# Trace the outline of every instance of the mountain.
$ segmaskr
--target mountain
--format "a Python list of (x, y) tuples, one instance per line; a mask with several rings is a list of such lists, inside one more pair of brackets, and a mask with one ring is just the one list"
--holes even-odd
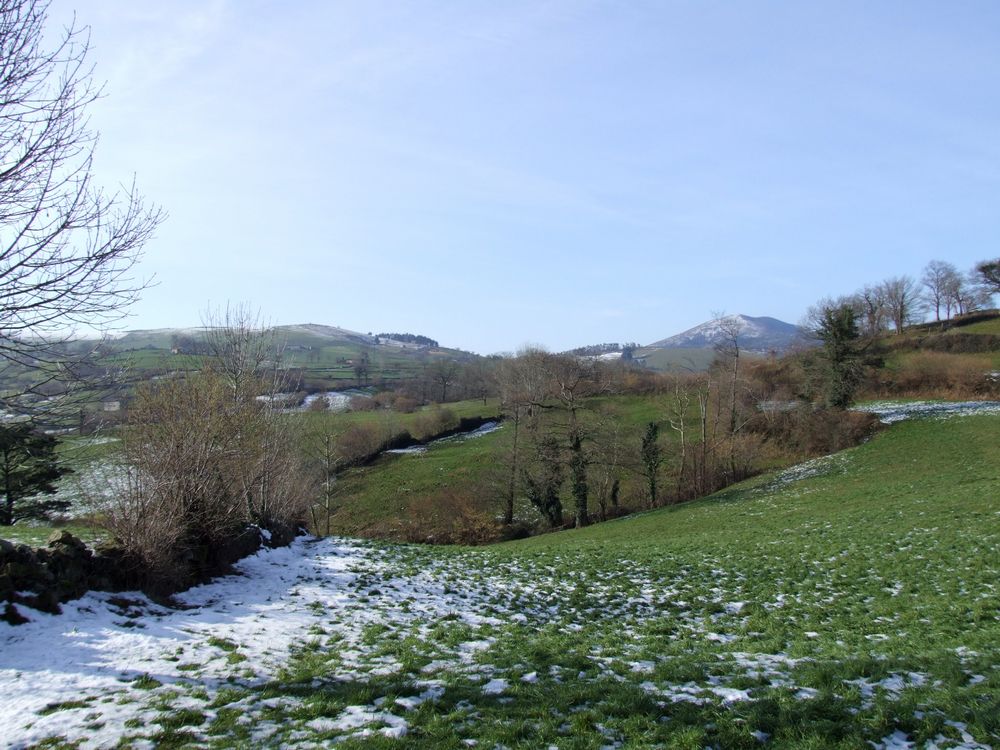
[(741, 349), (749, 353), (767, 354), (772, 351), (782, 352), (787, 350), (795, 343), (801, 340), (801, 329), (797, 326), (769, 317), (754, 317), (743, 315), (732, 315), (708, 321), (683, 332), (648, 345), (645, 349), (710, 349), (727, 340), (733, 327), (738, 327), (738, 339)]

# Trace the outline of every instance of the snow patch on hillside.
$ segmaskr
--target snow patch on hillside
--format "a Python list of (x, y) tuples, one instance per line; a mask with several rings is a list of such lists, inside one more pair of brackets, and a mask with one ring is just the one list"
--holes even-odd
[(855, 410), (876, 414), (882, 423), (890, 424), (909, 419), (931, 418), (939, 419), (988, 414), (1000, 414), (1000, 401), (933, 402), (927, 401), (904, 402), (890, 401), (882, 401), (858, 405)]

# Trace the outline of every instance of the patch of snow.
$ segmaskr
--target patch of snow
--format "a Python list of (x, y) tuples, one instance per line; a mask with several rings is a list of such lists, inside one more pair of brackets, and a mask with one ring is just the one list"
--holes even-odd
[(444, 694), (444, 688), (438, 685), (434, 685), (423, 692), (416, 696), (407, 696), (396, 698), (395, 703), (406, 710), (413, 710), (426, 702), (439, 700)]
[(425, 453), (427, 452), (427, 445), (418, 445), (406, 448), (394, 449), (389, 449), (384, 452), (388, 454), (403, 455), (409, 455)]
[(655, 670), (656, 664), (652, 661), (639, 661), (637, 662), (633, 662), (629, 665), (632, 672), (637, 673), (651, 673)]
[(869, 412), (875, 414), (883, 424), (891, 424), (908, 419), (927, 418), (941, 419), (982, 414), (1000, 414), (1000, 401), (939, 402), (923, 401), (908, 402), (882, 401), (855, 406), (855, 410)]
[(483, 686), (483, 693), (487, 695), (498, 695), (503, 693), (508, 689), (509, 685), (508, 680), (496, 678), (498, 679), (492, 679)]
[(749, 691), (719, 686), (712, 686), (707, 689), (721, 698), (724, 704), (750, 700)]
[[(367, 727), (356, 734), (356, 736), (369, 736), (376, 732), (390, 739), (399, 739), (407, 734), (409, 725), (406, 720), (389, 712), (379, 711), (374, 706), (348, 706), (338, 719), (332, 723), (334, 730), (351, 730)], [(382, 724), (386, 725), (373, 731), (367, 728), (370, 724)]]
[(877, 750), (908, 750), (915, 747), (914, 743), (908, 740), (908, 735), (900, 730), (896, 730), (893, 734), (883, 738), (880, 743), (872, 742), (869, 743)]
[(738, 639), (738, 636), (729, 634), (722, 634), (713, 632), (705, 633), (705, 638), (710, 641), (722, 643), (729, 643)]

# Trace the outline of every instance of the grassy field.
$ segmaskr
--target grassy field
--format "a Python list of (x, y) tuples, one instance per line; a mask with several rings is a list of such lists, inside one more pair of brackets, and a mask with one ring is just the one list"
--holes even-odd
[[(385, 410), (346, 412), (318, 411), (303, 411), (290, 415), (306, 434), (335, 436), (341, 434), (353, 425), (366, 425), (378, 428), (388, 434), (393, 434), (405, 429), (415, 435), (419, 432), (418, 424), (425, 415), (434, 411), (438, 407), (430, 405), (408, 414)], [(454, 413), (456, 418), (479, 417), (496, 417), (499, 412), (499, 399), (491, 398), (486, 400), (476, 399), (447, 403), (440, 407)]]
[[(102, 486), (102, 477), (106, 472), (114, 470), (110, 462), (120, 449), (120, 439), (110, 433), (91, 436), (69, 436), (61, 439), (57, 449), (60, 460), (73, 471), (59, 482), (59, 496), (75, 504), (71, 515), (79, 514), (86, 495), (107, 490), (106, 482)], [(354, 425), (368, 425), (387, 437), (406, 429), (415, 435), (421, 435), (422, 421), (435, 413), (435, 407), (430, 405), (407, 415), (386, 411), (332, 412), (301, 411), (286, 416), (301, 428), (300, 438), (307, 449), (324, 435), (338, 436)], [(470, 417), (492, 418), (497, 415), (500, 406), (496, 399), (478, 399), (447, 404), (443, 406), (457, 418)], [(0, 538), (32, 544), (43, 544), (52, 532), (65, 527), (42, 524), (6, 528), (0, 527)], [(339, 533), (359, 533), (376, 517), (365, 515), (362, 502), (350, 523), (339, 529)], [(376, 502), (383, 503), (385, 498), (396, 495), (392, 483), (397, 481), (395, 474), (390, 473), (373, 485), (372, 492), (378, 487), (384, 488)], [(89, 540), (99, 535), (97, 530), (75, 523), (68, 530)], [(455, 457), (456, 462), (468, 460), (475, 464), (476, 456), (459, 449)], [(460, 480), (463, 470), (456, 467), (455, 477)], [(436, 486), (441, 486), (442, 475), (438, 473)], [(384, 519), (388, 515), (383, 507), (379, 517)], [(419, 475), (414, 481), (419, 485)], [(459, 444), (450, 444), (456, 449)]]
[(636, 351), (634, 356), (643, 360), (645, 366), (658, 372), (679, 372), (702, 371), (707, 370), (717, 354), (712, 348), (643, 348)]
[[(473, 659), (489, 681), (503, 680), (507, 686), (491, 700), (469, 676), (449, 679), (448, 696), (410, 721), (414, 745), (454, 744), (471, 737), (486, 745), (594, 747), (621, 740), (628, 746), (756, 747), (763, 738), (776, 747), (865, 747), (900, 733), (919, 743), (958, 744), (964, 734), (981, 743), (1000, 741), (1000, 506), (996, 494), (1000, 455), (996, 442), (997, 417), (900, 424), (869, 444), (797, 470), (744, 484), (707, 500), (573, 532), (538, 537), (474, 553), (410, 552), (412, 565), (479, 569), (472, 579), (450, 570), (451, 586), (476, 589), (503, 624), (468, 630), (461, 638), (489, 642)], [(417, 671), (432, 662), (442, 645), (407, 628), (389, 629), (378, 638), (383, 651)], [(301, 652), (290, 670), (299, 679), (321, 676), (327, 659), (339, 664), (341, 655), (318, 646)], [(526, 623), (510, 622), (512, 612), (527, 613)], [(401, 689), (387, 679), (382, 690)], [(441, 641), (456, 637), (443, 627)], [(463, 718), (456, 730), (447, 717)]]
[(69, 523), (64, 525), (54, 526), (50, 524), (40, 525), (23, 525), (19, 524), (11, 527), (0, 527), (0, 538), (11, 542), (29, 545), (35, 547), (44, 546), (51, 535), (57, 532), (65, 530), (82, 540), (89, 543), (95, 542), (103, 538), (102, 531), (89, 525)]
[[(332, 520), (333, 533), (351, 536), (400, 537), (402, 527), (414, 524), (427, 528), (447, 523), (445, 515), (454, 511), (441, 495), (446, 488), (455, 496), (468, 496), (477, 510), (495, 516), (501, 512), (500, 498), (488, 496), (494, 492), (491, 487), (502, 486), (502, 478), (497, 473), (496, 461), (498, 446), (505, 435), (498, 432), (469, 440), (442, 443), (420, 453), (383, 456), (374, 465), (347, 470), (337, 482), (338, 510)], [(522, 516), (534, 518), (536, 514), (531, 508), (521, 508)]]
[[(73, 625), (73, 640), (100, 650), (98, 632), (110, 632), (125, 654), (132, 642), (145, 656), (125, 669), (108, 667), (108, 688), (81, 690), (69, 681), (64, 696), (46, 686), (35, 719), (14, 717), (34, 741), (122, 736), (126, 744), (151, 740), (161, 747), (306, 746), (329, 743), (350, 747), (510, 747), (827, 748), (984, 747), (1000, 743), (1000, 532), (998, 416), (900, 422), (861, 447), (739, 485), (707, 499), (579, 530), (477, 549), (313, 542), (275, 553), (273, 570), (263, 557), (227, 586), (192, 595), (205, 609), (170, 614), (138, 603), (124, 620), (119, 605), (91, 599)], [(22, 668), (14, 689), (31, 690), (33, 673)], [(39, 626), (38, 649), (52, 643), (54, 634)], [(94, 615), (107, 607), (114, 626)], [(18, 648), (33, 647), (28, 629)], [(86, 618), (101, 620), (91, 635)]]
[[(418, 454), (384, 456), (372, 465), (350, 469), (340, 477), (337, 488), (339, 510), (333, 517), (332, 530), (337, 534), (412, 539), (431, 538), (435, 525), (444, 531), (455, 512), (477, 514), (492, 520), (502, 514), (502, 491), (507, 481), (502, 462), (510, 446), (512, 431), (506, 424), (500, 431), (473, 440), (442, 443)], [(637, 452), (639, 438), (645, 425), (651, 421), (660, 425), (664, 451), (680, 439), (667, 423), (667, 396), (624, 395), (591, 399), (580, 419), (595, 430), (601, 414), (614, 414), (627, 444), (623, 451)], [(491, 411), (484, 411), (480, 400), (447, 405), (463, 416), (489, 415)], [(529, 524), (539, 521), (539, 513), (522, 498), (522, 505), (516, 509), (516, 518)], [(642, 484), (641, 477), (624, 472), (624, 496)], [(353, 416), (353, 421), (386, 420), (385, 413), (360, 413)], [(490, 409), (498, 408), (496, 401), (490, 401)], [(567, 517), (571, 500), (565, 499)], [(598, 511), (594, 499), (591, 512)]]

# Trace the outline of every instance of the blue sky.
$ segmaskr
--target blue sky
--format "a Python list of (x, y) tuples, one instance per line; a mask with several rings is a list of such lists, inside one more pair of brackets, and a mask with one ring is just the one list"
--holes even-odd
[(92, 124), (102, 133), (94, 171), (107, 186), (136, 177), (142, 193), (170, 213), (138, 269), (155, 280), (127, 324), (136, 328), (197, 325), (207, 307), (247, 301), (274, 323), (318, 322), (364, 331), (410, 331), (483, 354), (537, 342), (556, 350), (603, 341), (653, 342), (726, 311), (798, 321), (812, 302), (902, 273), (918, 276), (929, 259), (948, 260), (963, 270), (1000, 253), (1000, 4), (993, 2), (389, 2), (54, 0), (49, 21), (62, 24), (72, 16), (92, 28), (91, 58), (108, 94), (92, 108)]

